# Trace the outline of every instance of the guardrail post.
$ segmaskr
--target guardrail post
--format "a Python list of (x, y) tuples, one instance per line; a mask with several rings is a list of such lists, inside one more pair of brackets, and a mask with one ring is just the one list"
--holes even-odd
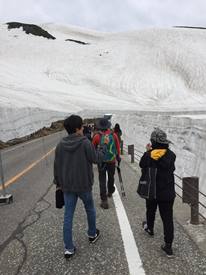
[(131, 155), (131, 163), (134, 163), (134, 144), (130, 145), (128, 145), (128, 154)]
[(197, 177), (185, 177), (182, 179), (183, 187), (183, 203), (187, 203), (190, 204), (191, 208), (191, 216), (190, 223), (195, 225), (199, 224), (199, 178)]
[(123, 145), (124, 143), (122, 139), (120, 142), (121, 154), (122, 156), (123, 154)]

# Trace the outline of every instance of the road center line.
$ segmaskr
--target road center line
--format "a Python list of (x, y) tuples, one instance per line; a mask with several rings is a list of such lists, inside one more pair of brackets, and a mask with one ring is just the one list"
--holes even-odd
[(116, 188), (114, 195), (113, 193), (113, 198), (120, 227), (123, 242), (125, 250), (125, 252), (128, 264), (129, 270), (130, 275), (145, 275), (145, 271), (144, 271), (138, 250), (131, 228), (125, 209), (122, 202), (118, 191), (116, 187), (115, 190)]
[[(29, 171), (41, 161), (47, 157), (49, 155), (55, 150), (55, 147), (53, 148), (44, 155), (38, 160), (37, 160), (31, 164), (22, 171), (4, 183), (5, 188), (12, 184), (25, 174)], [(1, 187), (0, 185), (0, 192), (3, 188), (2, 185)]]

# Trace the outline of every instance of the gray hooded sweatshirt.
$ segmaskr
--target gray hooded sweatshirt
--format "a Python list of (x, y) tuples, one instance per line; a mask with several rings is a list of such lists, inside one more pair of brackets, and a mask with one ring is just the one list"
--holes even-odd
[(103, 159), (106, 152), (106, 146), (97, 150), (95, 148), (91, 142), (89, 141), (87, 137), (79, 135), (75, 133), (63, 138), (57, 146), (55, 151), (54, 170), (54, 183), (62, 188), (63, 192), (87, 192), (92, 190), (93, 180), (94, 182), (93, 169), (92, 164), (95, 163), (95, 164), (100, 163)]

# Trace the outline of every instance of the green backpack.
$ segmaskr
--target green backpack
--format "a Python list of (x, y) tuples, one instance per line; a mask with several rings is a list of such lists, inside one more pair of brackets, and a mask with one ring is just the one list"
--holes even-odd
[(116, 157), (117, 153), (117, 151), (114, 138), (113, 133), (105, 134), (101, 133), (99, 134), (100, 136), (100, 145), (103, 145), (104, 143), (105, 138), (108, 139), (109, 137), (109, 141), (107, 145), (107, 150), (104, 160), (104, 162), (109, 162), (113, 161)]

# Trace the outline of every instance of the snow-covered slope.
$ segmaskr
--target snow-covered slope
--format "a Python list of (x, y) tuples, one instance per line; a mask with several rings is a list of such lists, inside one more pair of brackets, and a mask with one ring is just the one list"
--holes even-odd
[[(1, 114), (0, 127), (5, 130), (0, 134), (0, 139), (6, 140), (14, 137), (8, 125), (15, 118), (16, 108), (20, 109), (18, 114), (27, 107), (33, 122), (39, 121), (37, 108), (44, 109), (43, 124), (51, 120), (50, 111), (56, 112), (56, 118), (61, 117), (68, 113), (77, 112), (85, 110), (138, 110), (174, 111), (185, 110), (206, 110), (206, 80), (205, 76), (206, 66), (206, 32), (202, 30), (180, 29), (156, 29), (122, 33), (102, 33), (71, 27), (60, 26), (50, 24), (40, 26), (57, 38), (53, 40), (26, 34), (20, 29), (13, 29), (8, 32), (7, 25), (0, 25), (0, 102)], [(22, 111), (23, 118), (17, 127), (16, 136), (28, 133), (28, 124), (24, 124), (25, 112)], [(87, 46), (64, 40), (73, 39), (89, 43)], [(51, 119), (55, 117), (54, 112)]]
[[(195, 29), (155, 29), (118, 33), (102, 33), (74, 27), (47, 24), (40, 26), (47, 31), (57, 39), (53, 40), (26, 34), (22, 29), (7, 30), (7, 25), (0, 25), (0, 140), (4, 141), (25, 135), (50, 124), (54, 120), (61, 119), (72, 113), (79, 113), (85, 117), (90, 117), (108, 112), (114, 113), (113, 122), (120, 122), (123, 129), (125, 141), (135, 143), (142, 151), (154, 126), (162, 127), (168, 133), (169, 137), (174, 143), (173, 148), (177, 154), (177, 173), (182, 176), (195, 175), (200, 176), (202, 190), (206, 192), (206, 184), (202, 181), (205, 177), (206, 155), (206, 76), (206, 31)], [(86, 45), (64, 40), (71, 39), (87, 43)]]

